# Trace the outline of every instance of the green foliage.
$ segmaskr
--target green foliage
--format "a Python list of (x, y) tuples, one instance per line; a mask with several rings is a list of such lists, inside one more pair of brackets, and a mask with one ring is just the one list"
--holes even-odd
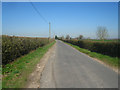
[(89, 50), (81, 48), (78, 46), (68, 43), (67, 44), (75, 48), (81, 52), (86, 54), (90, 56), (90, 57), (97, 58), (97, 59), (102, 61), (108, 65), (113, 67), (117, 69), (118, 69), (119, 65), (118, 60), (119, 62), (119, 58), (117, 57), (111, 57), (107, 55), (99, 54), (101, 53), (92, 52)]
[(34, 68), (35, 70), (36, 64), (37, 64), (41, 61), (40, 60), (43, 56), (48, 50), (53, 44), (54, 46), (55, 41), (51, 43), (39, 48), (34, 51), (27, 54), (22, 57), (18, 58), (13, 62), (5, 65), (2, 69), (2, 76), (3, 74), (2, 81), (2, 88), (25, 88), (26, 85), (28, 81), (28, 78), (31, 72), (33, 72)]
[(2, 39), (2, 64), (5, 65), (8, 63), (12, 62), (13, 61), (17, 58), (23, 55), (28, 53), (33, 50), (38, 49), (36, 48), (41, 47), (49, 43), (48, 38), (38, 38), (24, 37), (9, 36), (4, 36), (3, 34)]
[(58, 39), (57, 35), (55, 35), (55, 39)]
[(80, 40), (64, 40), (64, 41), (72, 44), (75, 45), (79, 46), (81, 48), (87, 49), (93, 52), (102, 53), (100, 54), (108, 55), (114, 57), (120, 57), (118, 54), (119, 52), (120, 54), (120, 49), (119, 51), (120, 47), (120, 43), (116, 42), (107, 42), (101, 41), (97, 42), (99, 41), (94, 41)]

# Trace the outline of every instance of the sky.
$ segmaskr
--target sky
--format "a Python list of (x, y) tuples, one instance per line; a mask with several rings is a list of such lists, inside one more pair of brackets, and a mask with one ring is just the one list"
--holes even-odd
[(109, 37), (110, 38), (117, 38), (118, 36), (118, 3), (116, 2), (32, 2), (37, 9), (40, 13), (42, 15), (40, 15), (36, 12), (34, 8), (30, 2), (3, 2), (2, 5), (2, 34), (5, 35), (27, 36), (34, 37), (48, 37), (49, 35), (49, 22), (51, 22), (51, 33), (53, 37), (54, 35), (61, 36), (66, 36), (67, 34), (74, 38), (75, 37), (79, 37), (77, 36), (82, 35), (86, 38), (90, 37), (91, 38), (96, 38), (96, 35), (97, 27), (102, 26), (106, 27), (108, 31)]

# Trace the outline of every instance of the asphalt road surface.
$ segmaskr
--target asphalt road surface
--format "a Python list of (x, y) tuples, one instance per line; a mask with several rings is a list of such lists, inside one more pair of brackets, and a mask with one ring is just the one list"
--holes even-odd
[(118, 74), (109, 68), (100, 63), (96, 61), (91, 58), (88, 57), (88, 56), (81, 53), (75, 49), (68, 45), (62, 42), (57, 40), (56, 45), (56, 47), (54, 53), (49, 59), (42, 73), (42, 75), (40, 81), (40, 87), (43, 88), (118, 88)]

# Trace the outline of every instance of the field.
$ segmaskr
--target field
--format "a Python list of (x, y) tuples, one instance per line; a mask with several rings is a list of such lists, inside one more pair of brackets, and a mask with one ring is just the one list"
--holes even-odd
[(116, 42), (120, 41), (120, 40), (116, 39), (112, 39), (106, 40), (108, 39), (104, 40), (92, 39), (86, 39), (86, 41), (91, 41), (104, 42)]

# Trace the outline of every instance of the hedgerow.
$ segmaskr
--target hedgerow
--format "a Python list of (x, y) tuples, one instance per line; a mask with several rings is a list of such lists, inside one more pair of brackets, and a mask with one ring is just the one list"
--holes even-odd
[[(28, 53), (33, 50), (38, 49), (36, 48), (41, 47), (49, 43), (49, 42), (48, 38), (39, 38), (25, 37), (8, 36), (3, 35), (2, 38), (2, 64), (5, 65), (8, 63), (12, 62), (13, 61), (17, 58), (23, 55)], [(51, 39), (50, 42), (52, 41)]]
[(119, 51), (120, 47), (120, 43), (118, 42), (110, 42), (98, 41), (100, 42), (96, 41), (92, 41), (80, 40), (62, 40), (64, 41), (72, 44), (75, 45), (79, 46), (81, 48), (87, 49), (93, 52), (95, 52), (110, 56), (115, 57), (120, 57), (118, 54), (119, 52), (120, 54), (120, 49)]

